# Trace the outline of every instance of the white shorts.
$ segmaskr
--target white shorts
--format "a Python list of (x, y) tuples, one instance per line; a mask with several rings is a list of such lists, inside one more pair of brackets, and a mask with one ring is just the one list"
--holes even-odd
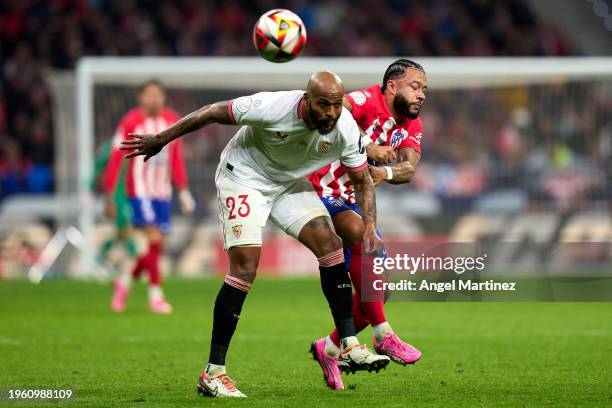
[(315, 218), (321, 216), (329, 217), (329, 213), (314, 190), (309, 180), (305, 178), (301, 178), (293, 182), (273, 185), (264, 192), (236, 182), (222, 171), (218, 171), (216, 182), (220, 219), (222, 225), (224, 240), (224, 246), (226, 250), (236, 246), (261, 246), (263, 229), (266, 224), (268, 217), (286, 233), (297, 239), (300, 232), (306, 223)]

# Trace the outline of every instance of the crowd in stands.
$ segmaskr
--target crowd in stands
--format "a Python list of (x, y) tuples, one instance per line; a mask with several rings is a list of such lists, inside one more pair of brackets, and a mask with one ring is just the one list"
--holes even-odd
[(550, 85), (535, 85), (506, 88), (502, 91), (465, 90), (432, 92), (422, 115), (426, 132), (423, 138), (423, 158), (414, 181), (415, 186), (445, 199), (450, 207), (471, 203), (485, 192), (513, 190), (533, 204), (543, 204), (559, 212), (588, 208), (587, 202), (605, 202), (612, 198), (612, 101), (612, 83), (558, 83)]
[[(132, 55), (211, 56), (256, 55), (251, 43), (251, 26), (262, 12), (278, 6), (289, 8), (301, 16), (308, 28), (308, 44), (303, 54), (321, 56), (464, 56), (557, 56), (578, 54), (558, 29), (540, 20), (525, 0), (452, 0), (416, 1), (394, 0), (285, 1), (191, 0), (154, 1), (138, 0), (0, 0), (0, 198), (19, 192), (48, 192), (53, 190), (54, 135), (50, 96), (45, 75), (50, 70), (73, 69), (79, 57), (85, 55)], [(482, 96), (468, 91), (442, 92), (429, 101), (423, 115), (426, 125), (423, 165), (416, 186), (443, 196), (472, 196), (488, 189), (491, 185), (518, 177), (528, 181), (537, 168), (566, 169), (573, 165), (590, 172), (610, 159), (610, 147), (605, 153), (593, 146), (609, 143), (609, 123), (603, 110), (612, 111), (608, 102), (602, 97), (595, 114), (579, 102), (567, 104), (564, 112), (546, 112), (545, 121), (533, 116), (533, 110), (548, 106), (545, 99), (554, 97), (554, 87), (529, 90), (529, 101), (520, 108), (505, 109), (512, 114), (500, 114), (494, 95)], [(555, 196), (559, 191), (556, 173), (536, 188), (538, 194)], [(482, 110), (466, 111), (466, 104), (457, 103), (458, 98), (470, 98)], [(597, 97), (598, 89), (578, 89), (584, 98)], [(588, 143), (583, 140), (585, 131), (599, 135)], [(492, 178), (491, 166), (499, 170)]]

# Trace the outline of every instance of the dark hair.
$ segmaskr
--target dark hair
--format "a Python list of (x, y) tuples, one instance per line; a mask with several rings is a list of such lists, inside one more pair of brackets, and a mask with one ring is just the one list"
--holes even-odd
[(138, 87), (138, 94), (141, 94), (147, 87), (152, 86), (157, 86), (161, 91), (165, 93), (165, 87), (163, 83), (158, 79), (156, 78), (151, 78), (153, 79), (149, 79), (143, 83)]
[(384, 92), (386, 88), (386, 85), (389, 80), (399, 78), (405, 74), (406, 69), (411, 68), (415, 68), (425, 72), (424, 68), (419, 64), (411, 60), (405, 59), (398, 59), (388, 66), (385, 72), (383, 77), (383, 81), (381, 87), (382, 92)]

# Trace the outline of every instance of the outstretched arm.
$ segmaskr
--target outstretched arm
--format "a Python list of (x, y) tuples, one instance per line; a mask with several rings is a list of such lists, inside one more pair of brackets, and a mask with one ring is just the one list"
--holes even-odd
[(213, 123), (226, 124), (233, 124), (235, 123), (229, 111), (230, 101), (223, 101), (207, 105), (187, 115), (171, 126), (158, 134), (148, 135), (128, 134), (132, 138), (122, 142), (121, 150), (127, 150), (132, 151), (125, 157), (130, 158), (141, 155), (145, 155), (145, 161), (159, 152), (167, 144), (183, 135), (194, 131)]
[(349, 176), (353, 184), (357, 203), (361, 210), (365, 228), (365, 232), (363, 238), (363, 242), (365, 250), (368, 254), (378, 254), (382, 247), (382, 242), (376, 233), (376, 207), (374, 186), (367, 168), (361, 171), (355, 172), (348, 171)]

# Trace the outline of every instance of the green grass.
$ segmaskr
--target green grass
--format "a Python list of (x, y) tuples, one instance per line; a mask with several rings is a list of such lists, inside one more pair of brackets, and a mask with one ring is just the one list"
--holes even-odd
[[(406, 406), (509, 406), (612, 406), (612, 303), (393, 303), (387, 306), (389, 320), (400, 335), (423, 351), (423, 359), (414, 366), (404, 367), (393, 365), (378, 374), (360, 373), (343, 378), (347, 390), (335, 393), (324, 386), (320, 370), (307, 353), (309, 342), (329, 331), (331, 319), (316, 279), (273, 280), (259, 279), (248, 298), (228, 357), (228, 371), (249, 398), (239, 401), (204, 399), (195, 393), (195, 382), (208, 353), (213, 302), (220, 284), (219, 280), (168, 280), (165, 290), (176, 311), (170, 316), (153, 315), (147, 311), (144, 285), (136, 286), (126, 314), (115, 315), (108, 309), (111, 286), (70, 281), (46, 281), (37, 287), (23, 281), (0, 281), (0, 388), (74, 388), (77, 394), (74, 400), (58, 404), (70, 406), (262, 406), (375, 406), (379, 407)], [(360, 337), (369, 343), (369, 329)], [(22, 404), (4, 402), (8, 407)], [(38, 402), (43, 406), (57, 405)]]

